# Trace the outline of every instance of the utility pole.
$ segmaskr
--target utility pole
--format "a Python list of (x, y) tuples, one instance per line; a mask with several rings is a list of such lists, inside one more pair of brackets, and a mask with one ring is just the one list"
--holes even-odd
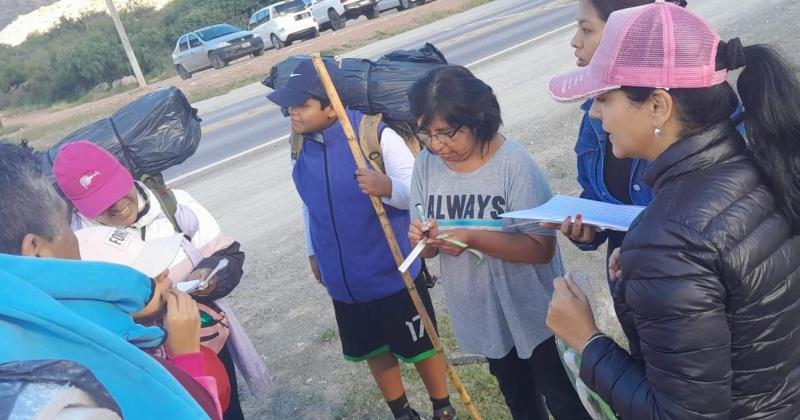
[(132, 68), (140, 88), (148, 86), (139, 65), (138, 61), (134, 53), (126, 32), (121, 20), (119, 17), (117, 10), (113, 3), (113, 0), (106, 0), (107, 6), (123, 46), (124, 50)]

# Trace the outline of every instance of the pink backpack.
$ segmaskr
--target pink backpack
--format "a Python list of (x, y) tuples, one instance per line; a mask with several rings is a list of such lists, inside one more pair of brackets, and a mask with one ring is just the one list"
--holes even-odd
[(201, 327), (200, 342), (202, 345), (214, 351), (215, 354), (218, 354), (227, 341), (230, 333), (229, 323), (226, 314), (222, 311), (215, 308), (198, 302), (197, 305), (200, 312)]

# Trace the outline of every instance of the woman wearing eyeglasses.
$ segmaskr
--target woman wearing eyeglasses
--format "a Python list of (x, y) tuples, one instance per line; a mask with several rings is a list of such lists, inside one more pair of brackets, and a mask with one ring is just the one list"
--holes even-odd
[[(409, 93), (411, 110), (419, 122), (419, 136), (428, 148), (416, 159), (411, 186), (412, 205), (421, 204), (427, 215), (427, 221), (414, 220), (408, 237), (414, 245), (425, 238), (428, 245), (421, 255), (425, 258), (439, 257), (448, 308), (461, 351), (485, 355), (491, 372), (497, 379), (514, 419), (546, 419), (547, 411), (541, 401), (541, 394), (547, 399), (547, 407), (556, 419), (589, 419), (567, 377), (557, 354), (552, 333), (545, 326), (547, 304), (553, 291), (552, 281), (564, 271), (553, 231), (499, 217), (506, 212), (530, 208), (545, 203), (552, 195), (546, 178), (524, 147), (498, 133), (502, 120), (498, 102), (490, 87), (477, 78), (467, 68), (451, 66), (434, 70), (413, 85)], [(483, 260), (466, 251), (459, 243), (484, 254)]]

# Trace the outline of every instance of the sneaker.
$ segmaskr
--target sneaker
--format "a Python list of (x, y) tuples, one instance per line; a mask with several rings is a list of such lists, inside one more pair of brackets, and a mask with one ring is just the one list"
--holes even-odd
[(446, 406), (448, 407), (443, 407), (434, 411), (433, 414), (433, 420), (457, 420), (458, 418), (455, 409), (451, 406)]

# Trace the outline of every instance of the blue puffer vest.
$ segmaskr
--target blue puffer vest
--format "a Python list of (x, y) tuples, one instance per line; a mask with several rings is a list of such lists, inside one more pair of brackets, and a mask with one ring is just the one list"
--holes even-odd
[[(405, 287), (392, 255), (378, 218), (367, 195), (360, 191), (354, 175), (357, 168), (341, 124), (337, 122), (322, 132), (322, 143), (307, 135), (293, 170), (293, 179), (297, 190), (308, 209), (312, 244), (328, 294), (335, 300), (346, 303), (361, 303), (377, 300), (396, 293)], [(410, 254), (410, 245), (407, 238), (410, 221), (409, 212), (386, 205), (385, 209), (404, 256)], [(357, 129), (364, 114), (355, 111), (347, 110), (350, 122)], [(420, 264), (417, 260), (408, 271), (414, 279), (420, 271)]]

